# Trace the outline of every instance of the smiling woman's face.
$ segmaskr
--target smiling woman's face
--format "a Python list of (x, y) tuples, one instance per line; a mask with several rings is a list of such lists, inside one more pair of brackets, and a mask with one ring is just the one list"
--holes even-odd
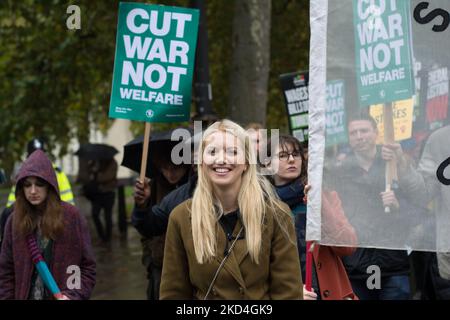
[(203, 154), (203, 161), (202, 166), (213, 185), (220, 188), (234, 187), (239, 188), (241, 183), (242, 174), (246, 170), (247, 166), (245, 159), (244, 147), (238, 138), (232, 134), (227, 132), (218, 131), (207, 137)]
[(272, 157), (271, 162), (271, 166), (278, 169), (274, 176), (274, 180), (276, 185), (283, 185), (288, 183), (296, 179), (300, 176), (302, 167), (302, 162), (301, 155), (299, 150), (295, 150), (293, 144), (286, 144), (282, 149), (280, 144), (277, 146), (276, 151)]

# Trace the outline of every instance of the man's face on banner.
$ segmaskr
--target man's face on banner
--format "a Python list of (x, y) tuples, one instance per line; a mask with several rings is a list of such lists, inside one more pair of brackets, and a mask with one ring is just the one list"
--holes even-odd
[(348, 127), (349, 137), (349, 143), (352, 149), (356, 153), (361, 153), (368, 152), (372, 150), (376, 147), (376, 141), (378, 132), (376, 128), (374, 128), (371, 122), (367, 120), (356, 120), (350, 122)]

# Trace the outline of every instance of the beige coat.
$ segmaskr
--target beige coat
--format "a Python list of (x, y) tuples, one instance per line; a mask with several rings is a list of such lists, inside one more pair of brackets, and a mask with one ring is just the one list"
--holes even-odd
[[(259, 264), (255, 264), (248, 253), (245, 240), (238, 240), (224, 267), (221, 271), (210, 294), (209, 299), (231, 299), (235, 300), (250, 299), (254, 300), (267, 299), (302, 299), (302, 281), (294, 227), (293, 223), (287, 223), (290, 241), (274, 219), (273, 213), (267, 209), (262, 237), (262, 249)], [(188, 209), (191, 205), (191, 200), (187, 200), (175, 208), (171, 213), (167, 232), (160, 292), (160, 299), (203, 299), (213, 277), (223, 258), (226, 245), (226, 234), (220, 225), (216, 226), (217, 242), (217, 255), (212, 262), (203, 264), (197, 262), (194, 251), (191, 222), (191, 216)], [(239, 219), (232, 235), (237, 235), (242, 225)], [(286, 219), (292, 218), (286, 215)]]

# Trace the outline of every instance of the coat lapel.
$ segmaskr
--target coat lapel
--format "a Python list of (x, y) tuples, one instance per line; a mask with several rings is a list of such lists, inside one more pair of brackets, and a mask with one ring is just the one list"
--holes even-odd
[[(241, 234), (240, 238), (243, 238), (237, 241), (234, 249), (233, 250), (232, 254), (235, 258), (236, 261), (238, 265), (238, 267), (247, 256), (249, 254), (248, 251), (246, 240), (246, 233), (245, 229), (244, 229)], [(233, 235), (234, 234), (236, 237), (239, 232), (240, 228), (241, 230), (242, 225), (240, 220), (238, 220), (238, 224), (237, 222)]]
[[(241, 239), (237, 241), (235, 246), (228, 258), (225, 264), (223, 269), (232, 275), (234, 279), (238, 282), (241, 287), (245, 288), (246, 286), (240, 270), (239, 266), (243, 259), (245, 258), (247, 249), (245, 243), (245, 239)], [(225, 233), (222, 227), (219, 224), (217, 229), (218, 239), (218, 244), (217, 249), (219, 254), (216, 255), (215, 260), (220, 264), (224, 257), (224, 250), (227, 245), (227, 241)], [(238, 219), (234, 230), (233, 235), (237, 235), (242, 225)], [(228, 248), (230, 247), (232, 242), (228, 243)]]

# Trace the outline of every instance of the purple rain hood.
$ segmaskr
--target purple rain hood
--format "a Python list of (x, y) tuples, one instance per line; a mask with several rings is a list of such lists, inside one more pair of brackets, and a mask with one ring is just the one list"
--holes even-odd
[(54, 169), (52, 163), (45, 153), (41, 150), (36, 150), (30, 155), (22, 165), (16, 178), (16, 192), (17, 192), (19, 184), (24, 179), (31, 176), (37, 177), (42, 179), (49, 183), (54, 189), (59, 197), (59, 191), (56, 174)]

